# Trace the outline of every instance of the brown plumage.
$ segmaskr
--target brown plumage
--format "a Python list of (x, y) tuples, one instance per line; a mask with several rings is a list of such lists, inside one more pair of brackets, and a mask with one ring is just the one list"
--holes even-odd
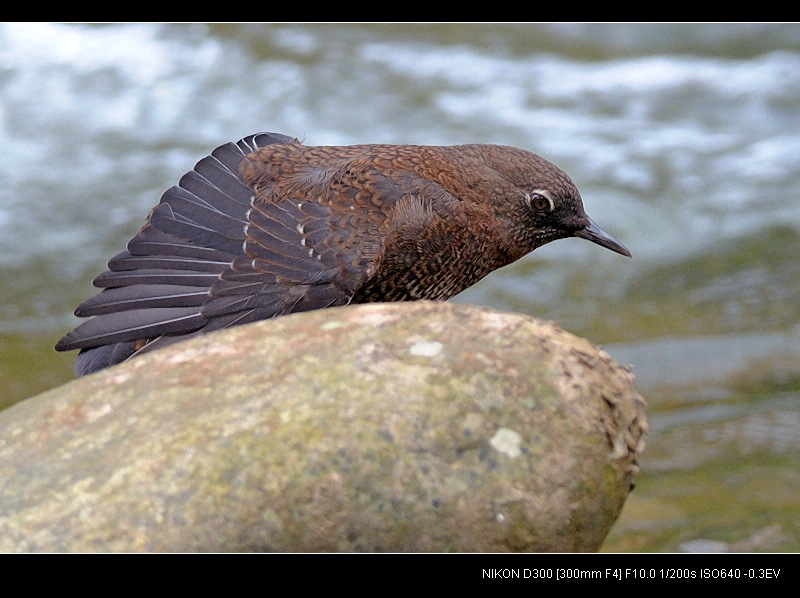
[(353, 303), (426, 299), (447, 300), (493, 271), (556, 239), (578, 235), (629, 257), (629, 250), (596, 226), (585, 213), (576, 187), (564, 172), (537, 155), (513, 147), (478, 144), (441, 147), (401, 145), (305, 146), (288, 136), (264, 132), (218, 148), (164, 194), (126, 250), (109, 260), (109, 269), (93, 281), (102, 291), (76, 308), (75, 315), (90, 318), (58, 341), (57, 351), (81, 349), (74, 369), (78, 377), (118, 363), (136, 354), (204, 332), (286, 314)]

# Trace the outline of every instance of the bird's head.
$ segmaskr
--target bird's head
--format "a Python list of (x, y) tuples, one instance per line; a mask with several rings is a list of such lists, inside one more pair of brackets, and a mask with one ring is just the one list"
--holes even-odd
[(565, 195), (561, 186), (561, 193), (545, 188), (537, 188), (524, 192), (522, 203), (523, 210), (528, 212), (525, 217), (529, 222), (528, 227), (532, 227), (538, 246), (559, 238), (578, 237), (586, 239), (620, 254), (631, 257), (630, 251), (621, 243), (602, 229), (585, 213), (580, 196), (573, 184)]
[(505, 217), (513, 221), (518, 228), (518, 234), (525, 238), (531, 250), (554, 240), (570, 237), (581, 237), (630, 258), (631, 252), (621, 243), (598, 226), (585, 212), (579, 191), (567, 174), (555, 165), (535, 154), (516, 148), (501, 146), (484, 146), (488, 149), (484, 157), (488, 165), (510, 185), (504, 191), (500, 209)]

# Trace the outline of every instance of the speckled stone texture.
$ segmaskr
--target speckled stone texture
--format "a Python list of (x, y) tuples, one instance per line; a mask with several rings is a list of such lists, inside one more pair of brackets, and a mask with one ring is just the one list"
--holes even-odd
[(587, 341), (535, 318), (463, 305), (420, 301), (412, 303), (368, 304), (303, 313), (230, 329), (167, 347), (32, 397), (0, 413), (0, 552), (370, 551), (417, 552), (597, 551), (617, 518), (630, 491), (647, 428), (643, 400), (634, 388), (632, 375)]

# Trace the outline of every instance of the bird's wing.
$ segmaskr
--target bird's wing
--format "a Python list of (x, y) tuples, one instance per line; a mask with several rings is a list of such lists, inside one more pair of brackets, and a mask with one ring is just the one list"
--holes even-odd
[(196, 164), (194, 170), (183, 176), (178, 185), (166, 191), (140, 231), (128, 244), (127, 249), (110, 260), (107, 271), (97, 277), (93, 284), (104, 289), (74, 310), (77, 316), (91, 318), (61, 339), (56, 346), (57, 351), (86, 348), (150, 338), (164, 334), (185, 334), (201, 328), (205, 321), (198, 311), (208, 297), (208, 290), (241, 252), (245, 237), (244, 229), (253, 191), (243, 183), (238, 168), (244, 157), (267, 145), (293, 143), (295, 139), (274, 133), (260, 133), (220, 147)]
[(110, 260), (108, 270), (95, 279), (94, 284), (104, 290), (76, 308), (76, 315), (90, 318), (60, 340), (56, 350), (99, 348), (104, 355), (81, 355), (75, 370), (85, 374), (124, 359), (164, 336), (175, 338), (284, 314), (348, 303), (357, 287), (376, 271), (379, 248), (374, 227), (367, 232), (346, 217), (334, 217), (333, 207), (291, 195), (263, 200), (244, 180), (238, 169), (244, 157), (264, 145), (290, 143), (292, 138), (262, 133), (218, 148), (181, 179), (179, 185), (168, 190), (149, 216), (146, 223), (124, 251)]

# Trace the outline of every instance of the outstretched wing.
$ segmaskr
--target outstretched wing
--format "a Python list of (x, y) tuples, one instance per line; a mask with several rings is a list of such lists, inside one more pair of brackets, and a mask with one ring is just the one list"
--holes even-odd
[[(238, 169), (243, 159), (257, 149), (276, 144), (296, 143), (293, 138), (264, 132), (218, 148), (163, 195), (159, 204), (152, 210), (144, 226), (123, 251), (108, 262), (109, 269), (95, 279), (94, 284), (104, 290), (76, 308), (75, 315), (90, 318), (60, 340), (56, 350), (82, 349), (74, 370), (80, 376), (124, 360), (139, 351), (167, 344), (197, 333), (289, 313), (346, 304), (363, 281), (374, 273), (376, 261), (364, 255), (371, 242), (353, 242), (352, 236), (331, 215), (331, 207), (298, 197), (276, 197), (267, 202), (256, 199), (254, 190), (245, 184)], [(266, 191), (259, 187), (259, 198)]]

